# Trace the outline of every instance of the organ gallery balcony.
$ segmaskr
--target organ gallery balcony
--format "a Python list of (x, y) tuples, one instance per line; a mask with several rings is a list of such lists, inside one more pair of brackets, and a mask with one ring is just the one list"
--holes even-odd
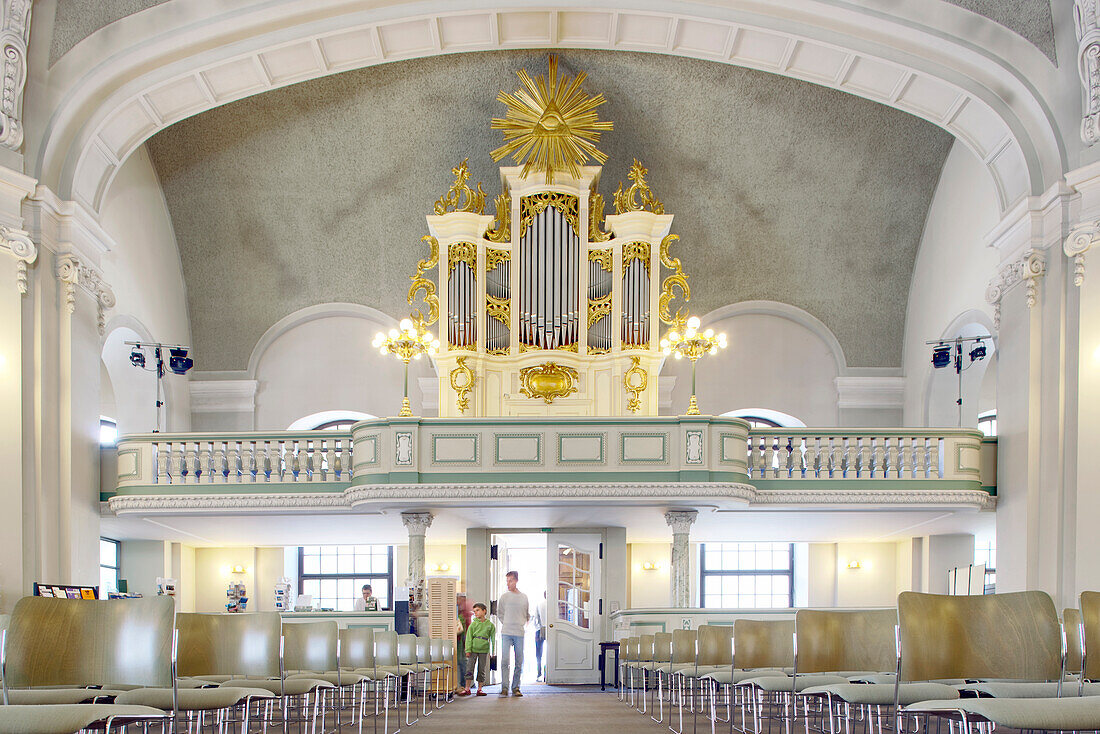
[(146, 434), (125, 436), (117, 443), (118, 484), (101, 497), (115, 514), (272, 510), (363, 510), (395, 504), (459, 505), (486, 499), (533, 505), (555, 502), (655, 504), (686, 502), (725, 508), (836, 507), (866, 508), (899, 506), (992, 509), (996, 500), (996, 442), (971, 429), (752, 429), (741, 419), (705, 415), (636, 418), (546, 417), (478, 419), (432, 418), (395, 418), (361, 421), (347, 431)]

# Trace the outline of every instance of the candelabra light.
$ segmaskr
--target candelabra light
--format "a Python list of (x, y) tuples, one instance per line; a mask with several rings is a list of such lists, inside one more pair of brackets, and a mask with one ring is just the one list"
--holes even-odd
[(394, 354), (404, 362), (404, 389), (402, 406), (398, 416), (407, 417), (413, 416), (408, 395), (408, 366), (411, 359), (419, 359), (423, 355), (434, 356), (441, 344), (432, 333), (410, 319), (404, 319), (399, 323), (400, 329), (391, 329), (388, 334), (379, 332), (374, 339), (373, 344), (383, 355)]
[(662, 351), (667, 355), (671, 355), (676, 359), (688, 358), (692, 366), (691, 396), (687, 415), (700, 415), (696, 395), (696, 362), (705, 354), (713, 355), (727, 346), (725, 334), (717, 334), (710, 328), (699, 332), (700, 321), (698, 317), (692, 316), (678, 328), (674, 326), (660, 343)]

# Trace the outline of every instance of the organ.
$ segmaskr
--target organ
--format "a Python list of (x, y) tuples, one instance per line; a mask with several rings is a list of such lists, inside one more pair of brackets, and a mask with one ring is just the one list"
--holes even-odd
[(423, 330), (438, 326), (441, 347), (435, 361), (439, 379), (441, 416), (652, 416), (658, 413), (658, 375), (664, 356), (658, 347), (660, 322), (683, 329), (690, 290), (679, 261), (669, 253), (677, 238), (669, 232), (673, 221), (646, 181), (647, 170), (636, 160), (611, 200), (614, 213), (604, 214), (605, 200), (598, 190), (601, 166), (583, 164), (607, 159), (594, 145), (612, 123), (598, 120), (595, 110), (604, 98), (587, 96), (580, 87), (585, 75), (561, 79), (553, 56), (547, 77), (534, 80), (520, 71), (523, 88), (513, 95), (500, 93), (509, 115), (492, 123), (505, 131), (505, 145), (492, 153), (497, 160), (511, 153), (521, 165), (500, 167), (501, 194), (495, 198), (495, 214), (486, 214), (486, 195), (480, 183), (471, 188), (466, 160), (453, 169), (455, 182), (427, 218), (426, 257), (419, 262), (409, 293), (413, 321)]

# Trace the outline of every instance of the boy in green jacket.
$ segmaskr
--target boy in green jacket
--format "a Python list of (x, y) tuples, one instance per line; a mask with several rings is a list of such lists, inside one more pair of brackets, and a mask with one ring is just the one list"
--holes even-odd
[(474, 678), (474, 667), (476, 662), (477, 671), (476, 676), (478, 684), (476, 696), (487, 696), (482, 687), (488, 682), (489, 658), (495, 644), (495, 626), (487, 617), (487, 606), (480, 602), (473, 605), (474, 618), (466, 632), (466, 653), (467, 657), (465, 690), (468, 694)]

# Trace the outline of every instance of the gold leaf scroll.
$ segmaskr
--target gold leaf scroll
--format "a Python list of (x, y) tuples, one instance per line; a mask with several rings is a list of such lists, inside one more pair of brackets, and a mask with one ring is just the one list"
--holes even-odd
[(416, 275), (409, 277), (413, 281), (408, 293), (407, 299), (408, 305), (413, 305), (419, 291), (424, 290), (423, 303), (428, 306), (428, 314), (425, 318), (422, 308), (418, 308), (413, 311), (411, 316), (414, 321), (423, 326), (430, 326), (438, 320), (439, 314), (439, 306), (435, 283), (427, 278), (423, 277), (426, 272), (438, 264), (439, 247), (437, 239), (430, 235), (425, 235), (421, 239), (429, 244), (430, 250), (429, 257), (418, 262)]
[[(683, 272), (680, 260), (670, 256), (669, 249), (672, 243), (679, 240), (679, 235), (669, 234), (661, 242), (659, 252), (661, 264), (666, 268), (673, 271), (663, 281), (661, 294), (659, 298), (659, 307), (658, 314), (663, 323), (680, 327), (687, 320), (688, 316), (685, 306), (691, 295), (687, 275)], [(674, 313), (670, 312), (669, 307), (671, 303), (676, 297), (675, 289), (679, 288), (682, 299), (685, 303), (679, 305)]]
[(456, 178), (450, 189), (435, 203), (434, 210), (437, 215), (443, 215), (451, 211), (469, 212), (479, 214), (483, 212), (486, 196), (480, 183), (477, 184), (477, 191), (472, 190), (467, 183), (469, 178), (468, 159), (465, 159), (462, 163), (452, 169), (452, 173)]

